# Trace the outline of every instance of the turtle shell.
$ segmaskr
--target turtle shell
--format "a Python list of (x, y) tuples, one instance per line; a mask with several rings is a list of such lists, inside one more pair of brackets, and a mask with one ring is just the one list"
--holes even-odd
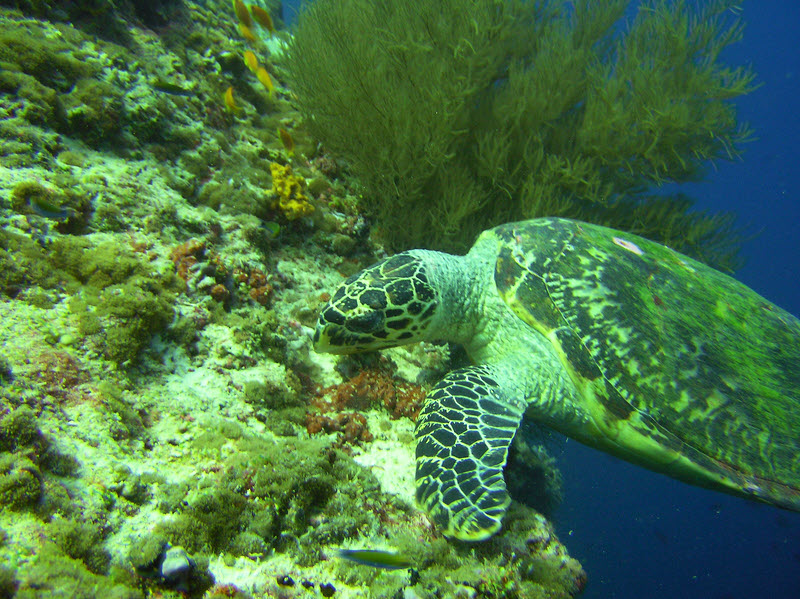
[(581, 440), (692, 483), (757, 498), (791, 509), (800, 510), (800, 321), (730, 277), (655, 242), (607, 228), (563, 219), (541, 219), (504, 225), (491, 231), (500, 240), (494, 279), (501, 297), (523, 321), (550, 339), (586, 405), (580, 407), (597, 425), (584, 431)]

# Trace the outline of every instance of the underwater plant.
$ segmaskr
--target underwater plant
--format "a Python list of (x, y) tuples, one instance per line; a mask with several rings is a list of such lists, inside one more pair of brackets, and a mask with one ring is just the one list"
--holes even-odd
[(754, 89), (754, 74), (748, 68), (723, 66), (719, 53), (741, 37), (743, 27), (730, 0), (714, 0), (696, 5), (677, 0), (644, 0), (632, 21), (624, 21), (629, 0), (593, 1), (453, 0), (432, 3), (421, 0), (318, 0), (303, 9), (287, 57), (287, 68), (308, 128), (330, 153), (344, 159), (365, 189), (363, 207), (374, 215), (385, 240), (397, 251), (411, 246), (463, 251), (481, 230), (508, 221), (546, 216), (570, 217), (635, 232), (724, 269), (736, 268), (739, 237), (729, 213), (710, 215), (693, 211), (693, 202), (684, 196), (653, 196), (653, 191), (662, 184), (698, 180), (712, 160), (736, 158), (751, 130), (738, 122), (731, 100)]

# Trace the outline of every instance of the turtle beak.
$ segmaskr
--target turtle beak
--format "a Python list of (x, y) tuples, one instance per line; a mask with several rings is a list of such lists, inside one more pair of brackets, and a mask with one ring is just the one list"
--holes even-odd
[(313, 335), (313, 348), (316, 353), (335, 353), (335, 350), (340, 348), (334, 347), (331, 343), (328, 327), (318, 322)]
[(357, 353), (358, 349), (352, 343), (348, 343), (341, 335), (342, 327), (328, 323), (318, 322), (313, 337), (313, 350), (318, 353), (343, 354)]
[[(313, 337), (313, 349), (319, 353), (342, 354), (351, 354), (379, 348), (375, 338), (360, 332), (354, 332), (340, 325), (329, 323), (318, 322)], [(387, 348), (396, 344), (387, 344)]]

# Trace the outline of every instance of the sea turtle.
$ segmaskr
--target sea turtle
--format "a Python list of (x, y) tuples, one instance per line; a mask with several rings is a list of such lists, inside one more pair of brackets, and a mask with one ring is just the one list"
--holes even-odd
[(321, 311), (313, 341), (318, 352), (346, 353), (385, 348), (423, 340), (445, 340), (463, 344), (474, 365), (448, 373), (429, 393), (416, 425), (416, 497), (445, 535), (465, 540), (484, 540), (499, 530), (509, 499), (502, 474), (509, 448), (523, 415), (589, 445), (683, 481), (800, 511), (800, 321), (730, 277), (653, 241), (603, 227), (560, 218), (545, 218), (502, 225), (483, 232), (465, 257), (424, 250), (403, 251), (347, 279)]

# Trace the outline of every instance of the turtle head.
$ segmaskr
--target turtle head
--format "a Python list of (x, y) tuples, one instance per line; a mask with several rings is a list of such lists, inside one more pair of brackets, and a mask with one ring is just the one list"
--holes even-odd
[(413, 250), (395, 255), (372, 266), (349, 278), (341, 285), (321, 311), (314, 336), (315, 351), (340, 354), (387, 348), (431, 338), (440, 297), (430, 278), (430, 256), (445, 256), (434, 252)]

